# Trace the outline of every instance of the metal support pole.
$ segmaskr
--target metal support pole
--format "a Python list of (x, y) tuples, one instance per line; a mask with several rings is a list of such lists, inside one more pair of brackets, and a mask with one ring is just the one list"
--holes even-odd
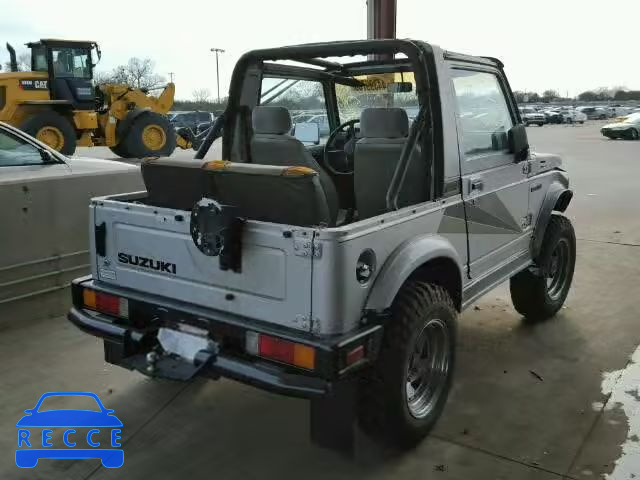
[(210, 51), (215, 53), (216, 59), (216, 77), (217, 91), (217, 95), (218, 103), (220, 103), (220, 92), (219, 73), (219, 65), (218, 54), (220, 53), (224, 53), (225, 51), (224, 49), (216, 48), (211, 48)]
[(219, 68), (218, 51), (215, 52), (216, 56), (216, 77), (217, 91), (217, 95), (218, 103), (220, 103), (220, 97), (219, 72)]
[(396, 38), (397, 0), (367, 0), (367, 38), (370, 39)]

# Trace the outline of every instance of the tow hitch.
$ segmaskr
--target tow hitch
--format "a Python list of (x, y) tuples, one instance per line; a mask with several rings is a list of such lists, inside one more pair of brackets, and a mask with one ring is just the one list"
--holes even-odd
[[(192, 378), (203, 369), (215, 361), (219, 353), (218, 343), (207, 337), (207, 332), (192, 327), (190, 332), (165, 328), (159, 328), (157, 335), (158, 344), (149, 353), (140, 353), (125, 358), (130, 367), (150, 376), (184, 381)], [(216, 379), (220, 376), (214, 373), (212, 377)]]

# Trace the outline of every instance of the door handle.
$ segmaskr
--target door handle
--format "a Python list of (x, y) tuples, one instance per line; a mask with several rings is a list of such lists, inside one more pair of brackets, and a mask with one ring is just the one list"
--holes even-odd
[(482, 179), (476, 178), (478, 179), (470, 179), (470, 190), (471, 192), (475, 191), (479, 191), (483, 190), (484, 183)]

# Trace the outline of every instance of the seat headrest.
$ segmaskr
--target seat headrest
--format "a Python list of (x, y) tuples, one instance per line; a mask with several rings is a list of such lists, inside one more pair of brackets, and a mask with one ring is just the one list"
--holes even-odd
[(367, 108), (362, 111), (360, 121), (360, 132), (362, 137), (369, 138), (402, 138), (408, 136), (409, 124), (407, 113), (403, 108)]
[(252, 118), (252, 125), (255, 134), (263, 134), (280, 135), (289, 133), (292, 127), (291, 118), (289, 112), (286, 108), (277, 106), (257, 106), (253, 109)]

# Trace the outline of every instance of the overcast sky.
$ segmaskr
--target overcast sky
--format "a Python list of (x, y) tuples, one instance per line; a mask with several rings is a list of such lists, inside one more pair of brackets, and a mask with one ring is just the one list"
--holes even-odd
[[(100, 42), (103, 54), (98, 70), (108, 70), (134, 56), (151, 58), (155, 61), (157, 72), (169, 78), (168, 72), (174, 72), (178, 99), (189, 99), (194, 89), (207, 88), (215, 95), (215, 61), (210, 46), (227, 50), (220, 58), (221, 96), (225, 95), (234, 63), (243, 52), (257, 48), (309, 42), (366, 38), (366, 0), (183, 0), (179, 2), (157, 2), (126, 0), (110, 0), (105, 4), (76, 0), (32, 0), (28, 2), (0, 0), (1, 11), (7, 13), (0, 18), (0, 29), (3, 39), (20, 48), (25, 42), (43, 38), (90, 39)], [(640, 0), (629, 0), (601, 3), (572, 0), (511, 1), (507, 0), (398, 0), (397, 37), (421, 39), (454, 51), (499, 57), (505, 63), (512, 87), (521, 90), (541, 91), (551, 88), (573, 95), (585, 90), (605, 86), (623, 85), (640, 90), (640, 34), (636, 23), (640, 16)], [(6, 51), (2, 49), (1, 61), (7, 61)]]

